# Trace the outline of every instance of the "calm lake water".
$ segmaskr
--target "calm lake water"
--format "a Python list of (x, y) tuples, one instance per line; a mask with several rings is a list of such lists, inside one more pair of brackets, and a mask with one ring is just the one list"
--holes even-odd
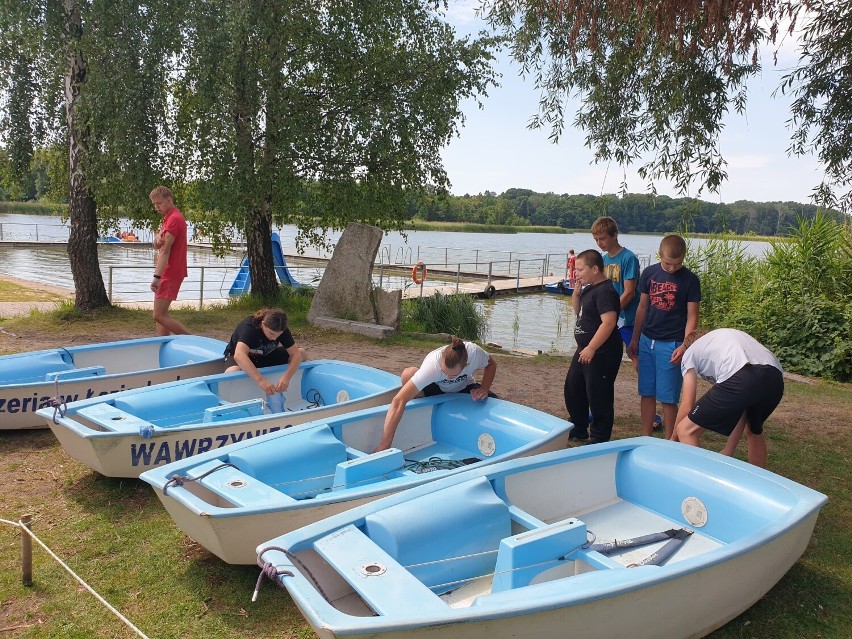
[[(380, 247), (377, 263), (409, 265), (421, 260), (427, 264), (452, 270), (488, 272), (489, 264), (493, 274), (516, 274), (520, 265), (522, 275), (540, 277), (543, 269), (546, 281), (554, 281), (565, 276), (565, 256), (571, 247), (577, 252), (596, 247), (591, 234), (501, 234), (410, 231), (403, 236), (398, 233), (386, 234)], [(569, 298), (542, 293), (502, 296), (476, 302), (489, 327), (488, 339), (504, 347), (551, 352), (570, 352), (574, 350), (574, 317)], [(154, 255), (152, 247), (112, 243), (99, 245), (99, 258), (104, 280), (113, 299), (119, 301), (150, 301), (149, 277)], [(42, 248), (15, 248), (0, 245), (0, 273), (72, 289), (73, 283), (65, 246), (46, 246)], [(220, 259), (205, 249), (191, 249), (188, 254), (190, 275), (182, 289), (182, 298), (208, 301), (225, 298), (238, 270), (242, 255), (239, 251)], [(16, 214), (0, 214), (0, 240), (39, 241), (67, 241), (68, 228), (56, 218)], [(654, 260), (661, 236), (621, 234), (620, 242), (638, 255), (643, 267)], [(294, 263), (290, 270), (299, 282), (317, 285), (324, 269)], [(285, 255), (296, 255), (295, 226), (279, 228)], [(383, 288), (401, 288), (412, 285), (408, 278), (385, 276), (382, 281)], [(743, 242), (744, 249), (755, 255), (762, 255), (769, 246), (764, 242)], [(329, 257), (330, 251), (307, 248), (303, 255)], [(331, 233), (328, 238), (333, 245), (340, 233)], [(436, 285), (444, 282), (430, 276), (427, 282)], [(151, 238), (141, 231), (142, 240)]]

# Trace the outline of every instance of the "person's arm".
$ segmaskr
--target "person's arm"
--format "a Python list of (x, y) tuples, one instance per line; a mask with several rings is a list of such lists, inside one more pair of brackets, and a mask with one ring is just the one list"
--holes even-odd
[(691, 412), (695, 405), (697, 393), (697, 375), (694, 368), (690, 368), (683, 376), (683, 383), (682, 387), (681, 398), (675, 423), (677, 424)]
[(575, 284), (574, 289), (571, 300), (573, 309), (575, 313), (575, 316), (579, 316), (582, 292), (582, 286)]
[(159, 288), (161, 279), (160, 279), (167, 266), (172, 246), (174, 244), (175, 238), (171, 233), (165, 232), (158, 252), (154, 272), (155, 277), (152, 277), (151, 290), (156, 292)]
[(618, 313), (614, 311), (609, 311), (601, 314), (601, 324), (596, 331), (590, 342), (580, 353), (578, 358), (580, 363), (587, 364), (593, 359), (597, 351), (607, 340), (617, 325)]
[(483, 370), (483, 377), (479, 388), (474, 389), (470, 392), (472, 399), (477, 400), (486, 399), (496, 374), (497, 366), (496, 360), (490, 354), (488, 363)]
[(678, 432), (678, 424), (689, 415), (695, 405), (697, 394), (697, 375), (694, 368), (690, 368), (683, 376), (683, 381), (681, 399), (675, 421), (675, 426), (671, 438), (672, 441), (679, 441)]
[[(699, 302), (687, 302), (687, 320), (684, 335), (689, 335), (692, 331), (697, 330), (699, 321)], [(682, 344), (673, 351), (670, 362), (674, 364), (679, 364), (686, 349), (685, 345)]]
[(276, 392), (275, 385), (265, 378), (258, 368), (254, 364), (249, 356), (249, 348), (246, 343), (239, 341), (236, 345), (233, 357), (239, 368), (254, 380), (267, 396)]
[(630, 343), (627, 348), (627, 354), (632, 359), (636, 359), (638, 355), (638, 344), (641, 334), (650, 298), (648, 294), (642, 293), (640, 297), (640, 301), (636, 312), (633, 335)]
[(289, 355), (288, 366), (286, 370), (275, 386), (275, 392), (282, 392), (288, 389), (291, 378), (298, 371), (302, 359), (301, 350), (295, 343), (287, 349)]
[(420, 392), (414, 382), (409, 380), (394, 397), (390, 404), (383, 427), (382, 436), (376, 449), (376, 452), (384, 450), (391, 446), (396, 430), (404, 412), (406, 404)]
[(623, 284), (624, 286), (624, 290), (620, 297), (620, 306), (623, 311), (631, 302), (635, 297), (638, 281), (632, 278), (631, 280), (624, 280)]

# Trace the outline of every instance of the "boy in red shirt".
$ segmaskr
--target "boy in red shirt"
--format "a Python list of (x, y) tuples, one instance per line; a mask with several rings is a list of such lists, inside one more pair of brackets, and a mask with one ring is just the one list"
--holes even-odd
[(153, 317), (156, 323), (157, 334), (163, 336), (173, 334), (188, 334), (189, 332), (183, 324), (169, 315), (170, 303), (175, 300), (181, 285), (187, 274), (187, 227), (185, 219), (175, 205), (171, 190), (164, 186), (158, 186), (151, 191), (150, 199), (154, 207), (163, 217), (163, 223), (153, 243), (157, 251), (154, 274), (150, 287), (154, 295)]

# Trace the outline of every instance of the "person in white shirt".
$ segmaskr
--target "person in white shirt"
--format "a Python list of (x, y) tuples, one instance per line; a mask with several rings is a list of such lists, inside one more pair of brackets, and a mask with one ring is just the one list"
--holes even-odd
[[(474, 400), (483, 400), (490, 396), (497, 397), (490, 389), (496, 373), (497, 364), (493, 357), (477, 345), (454, 337), (450, 345), (433, 350), (424, 359), (420, 367), (408, 367), (401, 374), (402, 388), (392, 400), (384, 424), (382, 437), (376, 450), (380, 451), (389, 448), (408, 401), (416, 397), (431, 396), (443, 393), (456, 392), (469, 393)], [(474, 371), (483, 369), (482, 384), (476, 382), (473, 376)]]
[[(784, 392), (783, 369), (776, 356), (747, 333), (734, 329), (723, 328), (707, 332), (693, 331), (685, 339), (684, 344), (687, 348), (682, 358), (683, 392), (676, 422), (675, 438), (683, 443), (697, 446), (703, 428), (729, 437), (722, 454), (731, 455), (744, 431), (748, 442), (748, 462), (761, 467), (766, 467), (767, 453), (763, 424), (780, 402)], [(710, 390), (696, 401), (698, 376), (714, 383)]]

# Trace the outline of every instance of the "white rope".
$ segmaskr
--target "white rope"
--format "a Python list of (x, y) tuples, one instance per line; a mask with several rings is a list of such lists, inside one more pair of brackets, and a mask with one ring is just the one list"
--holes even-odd
[(16, 522), (0, 519), (0, 522), (18, 527), (24, 531), (34, 540), (78, 582), (85, 588), (101, 603), (127, 626), (143, 639), (150, 639), (145, 634), (100, 595), (80, 577), (66, 564), (48, 547), (25, 525), (21, 522)]

